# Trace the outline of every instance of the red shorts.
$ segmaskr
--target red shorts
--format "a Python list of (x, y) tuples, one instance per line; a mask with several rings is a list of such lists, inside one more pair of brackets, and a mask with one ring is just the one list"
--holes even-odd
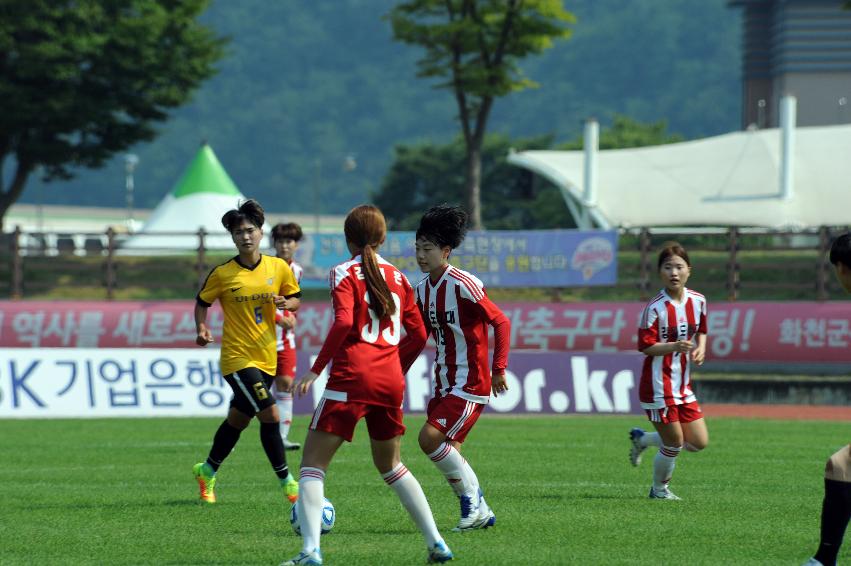
[(462, 443), (484, 409), (484, 404), (472, 402), (450, 394), (442, 397), (436, 397), (430, 400), (427, 409), (427, 423), (445, 434), (447, 439)]
[(293, 349), (287, 348), (277, 352), (277, 359), (276, 376), (296, 377), (296, 351)]
[(673, 422), (688, 423), (703, 418), (702, 410), (697, 402), (684, 403), (686, 404), (668, 406), (663, 409), (645, 409), (648, 419), (652, 422), (659, 422), (667, 424)]
[(341, 437), (351, 443), (356, 425), (361, 418), (365, 418), (370, 438), (380, 441), (388, 440), (403, 435), (406, 429), (402, 421), (402, 409), (355, 402), (345, 402), (322, 398), (316, 408), (309, 428), (330, 433)]

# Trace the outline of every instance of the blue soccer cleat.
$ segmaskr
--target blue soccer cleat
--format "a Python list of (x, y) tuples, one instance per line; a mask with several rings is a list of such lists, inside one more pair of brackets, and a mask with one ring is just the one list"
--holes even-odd
[(444, 541), (438, 541), (429, 551), (427, 563), (443, 563), (453, 560), (453, 554)]
[(630, 457), (630, 463), (634, 466), (638, 466), (641, 461), (641, 454), (647, 447), (641, 445), (641, 440), (645, 433), (641, 428), (634, 428), (630, 430), (629, 436), (631, 443), (629, 459)]
[(280, 566), (294, 566), (301, 565), (318, 566), (323, 564), (323, 560), (319, 548), (315, 548), (314, 550), (308, 553), (302, 551), (294, 558), (281, 563)]

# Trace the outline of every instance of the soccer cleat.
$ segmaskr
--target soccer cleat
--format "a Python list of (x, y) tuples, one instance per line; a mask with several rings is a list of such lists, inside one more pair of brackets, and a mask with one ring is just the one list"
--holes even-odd
[(214, 490), (216, 481), (215, 475), (208, 475), (205, 471), (205, 462), (194, 464), (193, 469), (193, 473), (198, 483), (200, 490), (200, 498), (201, 500), (211, 504), (216, 502), (216, 498)]
[(444, 541), (437, 541), (434, 546), (429, 549), (427, 563), (443, 563), (453, 560), (453, 554)]
[(285, 481), (283, 485), (284, 493), (286, 497), (290, 503), (294, 503), (297, 501), (299, 492), (299, 485), (297, 481), (291, 477)]
[(824, 566), (822, 562), (813, 557), (803, 564), (803, 566)]
[(638, 466), (641, 461), (641, 454), (647, 448), (641, 445), (641, 439), (645, 433), (641, 428), (634, 428), (630, 430), (629, 437), (632, 445), (630, 449), (630, 456), (629, 454), (630, 461), (633, 466)]
[(300, 443), (294, 442), (292, 442), (286, 439), (283, 439), (283, 443), (285, 451), (286, 450), (299, 450), (301, 447)]
[(657, 490), (651, 487), (649, 494), (649, 498), (654, 499), (681, 500), (681, 498), (672, 493), (667, 487), (661, 490)]
[[(459, 532), (477, 529), (485, 529), (494, 525), (496, 521), (495, 515), (486, 503), (482, 495), (481, 489), (475, 497), (468, 496), (464, 495), (460, 496), (461, 510), (461, 518), (457, 526), (453, 528), (453, 532)], [(475, 498), (477, 505), (472, 505)]]
[(282, 562), (279, 566), (287, 566), (308, 565), (315, 566), (322, 565), (323, 561), (319, 548), (315, 548), (314, 550), (308, 553), (302, 551), (297, 556), (290, 560)]

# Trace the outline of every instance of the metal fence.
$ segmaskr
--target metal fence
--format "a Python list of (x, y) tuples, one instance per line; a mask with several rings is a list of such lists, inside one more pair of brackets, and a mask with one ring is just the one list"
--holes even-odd
[[(659, 285), (656, 266), (656, 251), (665, 240), (678, 240), (689, 250), (694, 271), (689, 284), (714, 300), (765, 299), (827, 300), (842, 297), (827, 257), (830, 241), (848, 227), (822, 227), (817, 229), (797, 231), (731, 228), (717, 229), (627, 229), (620, 232), (618, 256), (619, 274), (616, 288), (590, 290), (585, 299), (601, 298), (630, 300), (647, 299)], [(124, 245), (130, 235), (109, 229), (99, 233), (25, 232), (19, 229), (0, 236), (0, 298), (104, 299), (185, 298), (195, 293), (212, 267), (235, 253), (233, 249), (210, 249), (210, 235), (203, 231), (164, 233), (156, 235), (164, 240), (193, 237), (197, 245), (180, 250), (169, 249), (167, 245), (142, 249), (127, 250)], [(554, 289), (549, 297), (559, 300), (560, 290)]]

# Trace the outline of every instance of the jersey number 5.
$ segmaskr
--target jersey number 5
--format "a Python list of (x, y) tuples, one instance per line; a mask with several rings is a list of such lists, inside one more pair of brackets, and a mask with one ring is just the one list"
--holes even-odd
[[(364, 341), (370, 343), (377, 343), (380, 334), (389, 345), (397, 345), (400, 341), (400, 311), (401, 301), (399, 296), (395, 293), (391, 293), (392, 298), (396, 308), (394, 314), (390, 316), (390, 326), (380, 332), (380, 321), (371, 307), (367, 309), (370, 319), (369, 323), (363, 326), (361, 332), (361, 336)], [(364, 297), (366, 304), (370, 304), (368, 291)]]

